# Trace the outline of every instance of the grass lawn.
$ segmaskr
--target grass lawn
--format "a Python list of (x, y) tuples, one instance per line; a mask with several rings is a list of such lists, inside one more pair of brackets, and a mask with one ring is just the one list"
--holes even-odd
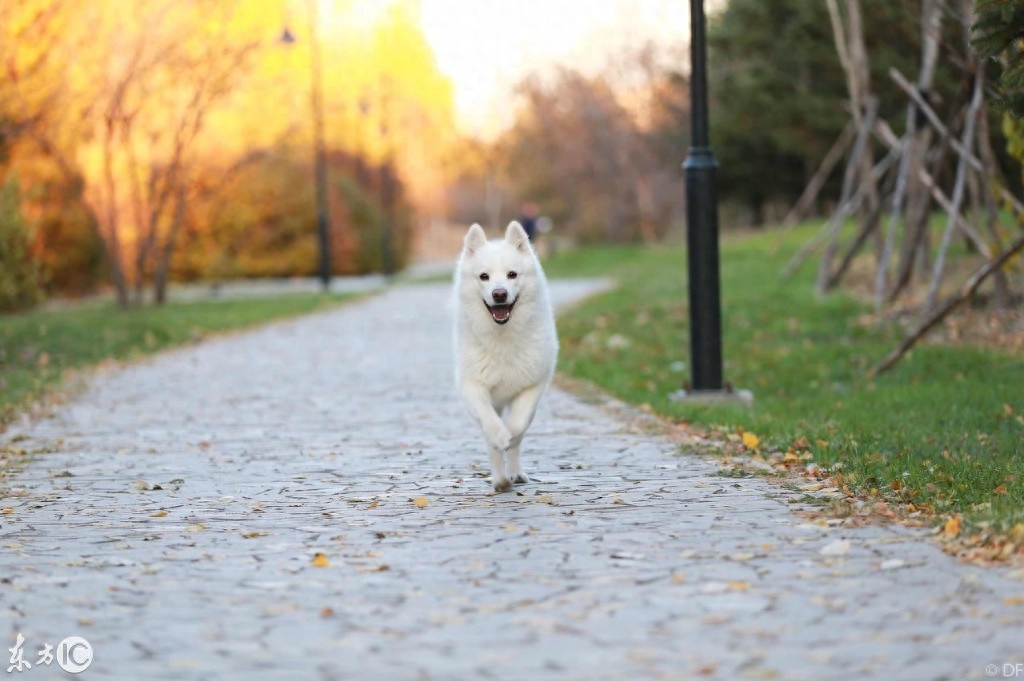
[[(722, 242), (722, 280), (725, 376), (732, 384), (755, 391), (755, 406), (750, 411), (737, 406), (699, 406), (671, 402), (667, 396), (689, 378), (686, 285), (683, 249), (603, 248), (564, 253), (544, 263), (549, 276), (594, 275), (617, 277), (620, 287), (576, 307), (560, 320), (560, 371), (595, 384), (627, 402), (646, 405), (668, 420), (751, 431), (761, 438), (760, 452), (791, 450), (834, 471), (857, 498), (899, 501), (903, 509), (919, 509), (937, 521), (961, 514), (966, 527), (1003, 532), (1024, 520), (1024, 357), (999, 351), (920, 344), (890, 372), (870, 381), (865, 372), (902, 338), (900, 328), (857, 323), (870, 307), (841, 292), (819, 300), (812, 291), (816, 259), (788, 283), (778, 277), (791, 254), (811, 236), (814, 224), (783, 237), (780, 232), (727, 236)], [(1018, 525), (1011, 534), (1024, 543), (1024, 525)]]
[(208, 334), (246, 327), (276, 319), (298, 315), (333, 306), (352, 295), (295, 294), (257, 299), (172, 303), (163, 306), (121, 310), (109, 303), (72, 306), (65, 309), (35, 311), (23, 314), (0, 316), (0, 430), (21, 409), (59, 385), (66, 370), (84, 368), (111, 359), (131, 359), (195, 340)]

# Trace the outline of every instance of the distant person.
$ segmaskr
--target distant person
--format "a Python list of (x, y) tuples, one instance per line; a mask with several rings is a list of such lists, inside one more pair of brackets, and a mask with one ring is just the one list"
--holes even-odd
[(537, 233), (537, 224), (539, 213), (538, 207), (535, 203), (530, 202), (523, 204), (517, 221), (521, 224), (531, 243), (534, 241)]

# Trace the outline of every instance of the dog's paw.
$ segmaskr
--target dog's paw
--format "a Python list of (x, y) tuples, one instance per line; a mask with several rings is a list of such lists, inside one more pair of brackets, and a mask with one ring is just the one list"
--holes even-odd
[(509, 491), (512, 486), (512, 481), (506, 477), (499, 477), (495, 476), (493, 482), (494, 491), (500, 493)]
[(520, 472), (513, 474), (511, 479), (514, 484), (524, 484), (530, 481), (528, 477), (525, 473), (520, 471)]

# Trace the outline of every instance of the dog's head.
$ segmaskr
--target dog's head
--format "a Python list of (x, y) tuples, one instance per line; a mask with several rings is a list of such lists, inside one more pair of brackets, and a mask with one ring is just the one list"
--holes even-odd
[(518, 222), (510, 222), (503, 240), (488, 241), (481, 226), (475, 223), (466, 234), (460, 265), (460, 276), (466, 293), (472, 286), (495, 323), (506, 324), (511, 320), (516, 303), (537, 284), (538, 271), (537, 262), (526, 232)]

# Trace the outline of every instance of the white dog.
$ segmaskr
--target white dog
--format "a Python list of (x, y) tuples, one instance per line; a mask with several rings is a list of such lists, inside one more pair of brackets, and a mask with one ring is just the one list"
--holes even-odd
[(536, 408), (554, 373), (558, 348), (556, 329), (545, 276), (523, 228), (517, 221), (508, 225), (504, 240), (488, 241), (482, 228), (475, 223), (465, 236), (463, 249), (455, 274), (455, 313), (456, 381), (461, 399), (482, 430), (488, 447), (494, 488), (498, 493), (509, 490), (512, 484), (529, 482), (520, 462), (520, 443), (534, 416)]

